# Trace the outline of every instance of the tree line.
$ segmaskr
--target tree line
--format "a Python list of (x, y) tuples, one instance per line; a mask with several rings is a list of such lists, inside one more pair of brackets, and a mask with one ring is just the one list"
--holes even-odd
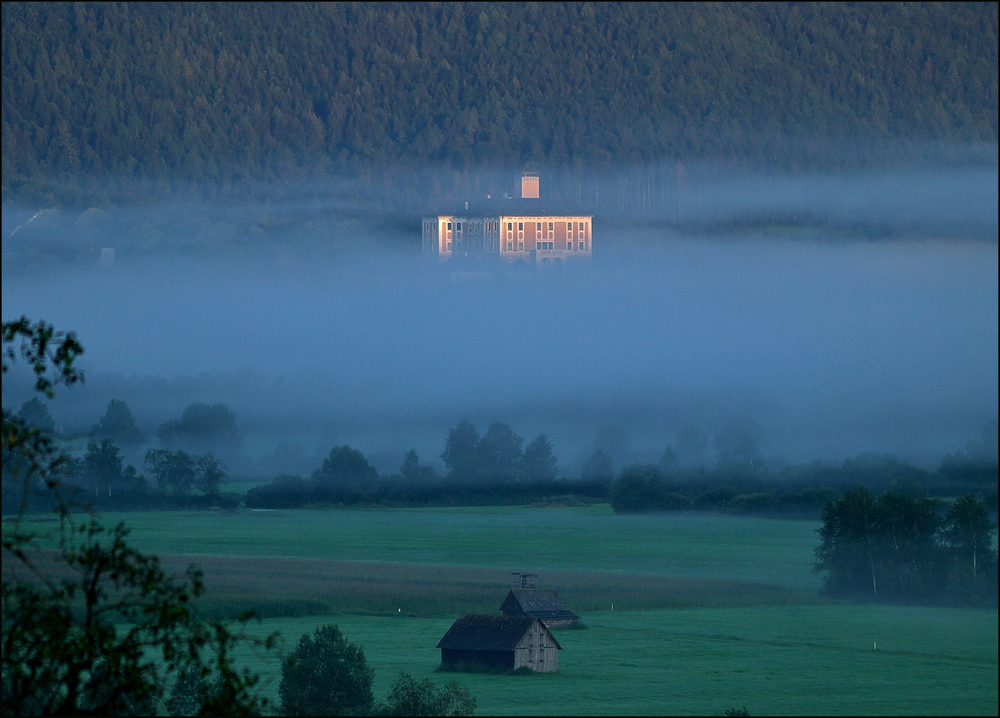
[[(177, 419), (163, 423), (156, 433), (159, 447), (146, 450), (139, 470), (126, 462), (121, 448), (134, 451), (145, 439), (126, 403), (112, 398), (103, 417), (92, 428), (84, 457), (69, 457), (60, 469), (61, 480), (99, 508), (115, 509), (192, 506), (236, 507), (242, 502), (256, 508), (289, 508), (310, 505), (392, 505), (396, 506), (529, 504), (548, 501), (609, 502), (616, 512), (703, 510), (764, 515), (818, 517), (825, 504), (846, 489), (863, 484), (871, 490), (916, 495), (957, 496), (974, 491), (996, 509), (998, 472), (992, 426), (984, 427), (982, 439), (944, 457), (934, 472), (887, 455), (861, 454), (837, 464), (814, 462), (772, 470), (759, 449), (759, 427), (732, 421), (715, 435), (716, 467), (690, 466), (691, 457), (704, 457), (708, 438), (690, 426), (682, 428), (675, 443), (688, 464), (683, 466), (673, 446), (667, 446), (657, 464), (632, 464), (616, 469), (614, 456), (625, 457), (628, 441), (617, 425), (601, 425), (596, 448), (574, 476), (561, 472), (549, 438), (544, 432), (527, 443), (505, 422), (493, 421), (484, 434), (466, 418), (449, 430), (440, 457), (447, 470), (443, 474), (421, 461), (415, 449), (408, 450), (398, 471), (381, 475), (360, 451), (347, 445), (334, 447), (311, 475), (282, 474), (242, 495), (221, 490), (229, 478), (224, 457), (235, 457), (244, 440), (233, 413), (223, 404), (191, 403)], [(17, 415), (29, 425), (51, 434), (55, 425), (44, 403), (35, 398), (23, 404)], [(5, 477), (4, 507), (18, 504)]]
[(400, 164), (460, 168), (488, 165), (604, 168), (662, 157), (801, 168), (817, 161), (817, 145), (836, 145), (821, 161), (877, 160), (900, 141), (997, 143), (997, 9), (992, 3), (733, 4), (561, 3), (347, 3), (275, 4), (175, 3), (9, 3), (4, 6), (2, 37), (3, 190), (29, 194), (43, 182), (75, 183), (82, 177), (177, 178), (214, 183), (311, 177), (341, 170)]
[[(78, 503), (109, 510), (124, 510), (160, 507), (201, 506), (238, 507), (243, 497), (222, 492), (222, 487), (229, 479), (227, 466), (216, 453), (232, 457), (242, 445), (242, 434), (237, 427), (233, 413), (223, 404), (192, 403), (183, 412), (180, 418), (163, 423), (156, 434), (161, 448), (148, 449), (143, 457), (141, 474), (134, 464), (127, 464), (122, 450), (138, 449), (145, 439), (126, 403), (112, 398), (103, 417), (91, 428), (85, 454), (79, 457), (66, 455), (54, 473), (66, 492), (72, 492)], [(3, 470), (3, 511), (10, 514), (23, 501), (31, 510), (49, 510), (51, 499), (39, 481), (29, 482), (25, 497), (18, 494), (24, 487), (12, 478), (24, 460), (15, 453), (5, 459)], [(46, 405), (35, 396), (24, 403), (16, 416), (27, 425), (47, 436), (55, 436), (55, 424)]]
[(925, 497), (904, 495), (888, 492), (876, 497), (862, 486), (826, 503), (822, 513), (822, 526), (818, 531), (821, 541), (815, 551), (817, 571), (825, 572), (824, 591), (831, 596), (858, 598), (875, 601), (942, 602), (963, 605), (997, 605), (997, 551), (992, 547), (997, 525), (991, 523), (985, 501), (971, 494), (961, 497), (949, 505), (942, 516), (938, 503)]
[[(201, 402), (193, 402), (184, 409), (179, 419), (170, 420), (161, 424), (156, 433), (159, 445), (165, 448), (183, 448), (195, 451), (213, 451), (230, 454), (239, 450), (243, 443), (243, 435), (236, 423), (236, 417), (226, 404), (216, 403), (211, 405)], [(96, 441), (110, 440), (120, 448), (133, 449), (141, 445), (147, 438), (137, 425), (134, 416), (125, 401), (112, 398), (109, 402), (104, 415), (90, 428), (89, 437)], [(50, 433), (56, 433), (54, 421), (45, 403), (36, 396), (23, 403), (17, 415), (28, 424)]]
[(349, 446), (334, 447), (318, 469), (307, 477), (284, 473), (246, 493), (246, 504), (256, 508), (287, 508), (330, 505), (375, 505), (398, 506), (527, 504), (557, 501), (576, 503), (610, 502), (615, 512), (709, 511), (782, 516), (818, 517), (826, 504), (845, 490), (860, 485), (910, 496), (956, 496), (972, 491), (982, 496), (996, 510), (998, 473), (995, 456), (973, 452), (977, 445), (946, 456), (937, 471), (924, 470), (890, 455), (863, 454), (836, 464), (814, 462), (770, 472), (750, 440), (730, 427), (719, 434), (719, 461), (714, 469), (681, 466), (673, 449), (667, 446), (658, 464), (629, 464), (616, 472), (612, 455), (597, 448), (574, 477), (561, 474), (547, 434), (541, 434), (522, 449), (524, 441), (508, 424), (496, 420), (483, 435), (467, 418), (449, 430), (441, 456), (447, 470), (444, 476), (421, 462), (416, 450), (408, 451), (398, 472), (381, 476), (360, 451)]

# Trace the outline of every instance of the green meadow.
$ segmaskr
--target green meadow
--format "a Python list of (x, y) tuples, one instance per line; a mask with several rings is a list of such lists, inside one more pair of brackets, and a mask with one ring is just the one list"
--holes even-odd
[[(456, 680), (477, 696), (480, 714), (715, 714), (744, 705), (753, 714), (997, 714), (997, 611), (832, 603), (817, 596), (821, 578), (812, 569), (817, 522), (691, 514), (615, 515), (605, 506), (543, 509), (511, 507), (471, 509), (196, 512), (157, 512), (105, 515), (105, 521), (125, 520), (137, 548), (158, 554), (178, 573), (190, 561), (203, 566), (208, 590), (201, 604), (207, 613), (221, 617), (252, 608), (265, 618), (252, 633), (282, 632), (285, 651), (321, 623), (337, 623), (348, 639), (361, 644), (376, 673), (376, 697), (383, 697), (400, 670), (439, 683)], [(511, 584), (511, 571), (537, 571), (541, 587), (557, 588), (570, 609), (582, 615), (586, 629), (556, 631), (562, 649), (559, 674), (529, 676), (435, 673), (440, 657), (435, 645), (459, 613), (496, 611)], [(266, 678), (266, 694), (276, 700), (280, 661), (245, 650), (242, 657)]]
[[(722, 715), (727, 708), (746, 706), (753, 715), (866, 714), (997, 714), (997, 614), (978, 610), (837, 605), (596, 612), (582, 614), (588, 629), (556, 631), (561, 647), (559, 673), (528, 676), (436, 673), (440, 652), (433, 648), (452, 622), (449, 618), (373, 617), (350, 615), (265, 621), (266, 630), (280, 630), (289, 649), (301, 634), (324, 622), (336, 623), (352, 641), (362, 644), (376, 673), (375, 694), (383, 697), (400, 670), (439, 683), (456, 680), (477, 697), (480, 715), (529, 714), (667, 714)], [(247, 654), (248, 662), (271, 679), (265, 693), (276, 700), (279, 668), (275, 661), (265, 662)]]
[(343, 561), (371, 561), (402, 564), (466, 566), (501, 570), (572, 571), (608, 571), (773, 583), (801, 591), (816, 592), (821, 579), (812, 569), (818, 522), (706, 514), (614, 515), (606, 504), (588, 507), (541, 509), (506, 507), (479, 509), (365, 510), (302, 510), (222, 512), (154, 512), (104, 515), (108, 521), (124, 520), (133, 530), (133, 541), (139, 548), (161, 554), (290, 558)]

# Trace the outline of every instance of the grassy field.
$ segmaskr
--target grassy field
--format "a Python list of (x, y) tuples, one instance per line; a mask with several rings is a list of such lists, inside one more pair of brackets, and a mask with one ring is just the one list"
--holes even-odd
[[(216, 512), (154, 512), (104, 516), (105, 521), (123, 520), (132, 527), (135, 546), (158, 555), (178, 571), (191, 560), (204, 567), (208, 594), (202, 607), (217, 616), (252, 607), (267, 618), (253, 632), (280, 631), (289, 650), (302, 634), (323, 623), (337, 623), (349, 640), (361, 643), (376, 672), (376, 695), (382, 698), (400, 670), (440, 683), (456, 679), (478, 697), (480, 714), (715, 714), (744, 705), (754, 714), (997, 714), (997, 611), (834, 604), (816, 597), (820, 577), (812, 571), (816, 522), (687, 514), (616, 516), (605, 506), (553, 509), (502, 508), (445, 510)], [(556, 632), (562, 648), (559, 674), (520, 676), (434, 674), (440, 657), (435, 645), (460, 612), (496, 612), (510, 585), (511, 570), (537, 570), (541, 586), (556, 588), (571, 609), (582, 614), (587, 630)], [(276, 698), (279, 663), (246, 653), (245, 659), (271, 681), (266, 692)]]
[[(301, 634), (324, 622), (337, 623), (349, 639), (362, 645), (376, 673), (375, 695), (383, 697), (400, 670), (441, 684), (455, 679), (477, 697), (480, 715), (527, 714), (671, 714), (720, 715), (728, 708), (746, 706), (752, 714), (993, 714), (997, 712), (997, 612), (975, 610), (835, 605), (597, 612), (582, 615), (588, 630), (555, 632), (561, 645), (559, 674), (510, 676), (433, 673), (441, 658), (435, 646), (452, 620), (353, 616), (266, 620), (265, 629), (281, 631), (289, 648)], [(276, 698), (279, 667), (247, 656), (262, 674), (273, 677), (266, 694)]]
[(562, 571), (607, 571), (778, 584), (799, 591), (816, 591), (821, 578), (812, 571), (817, 522), (706, 514), (614, 515), (606, 505), (576, 508), (532, 509), (517, 507), (486, 509), (244, 511), (238, 514), (202, 512), (154, 512), (105, 515), (106, 521), (126, 520), (138, 548), (162, 554), (268, 557), (462, 566), (511, 570)]

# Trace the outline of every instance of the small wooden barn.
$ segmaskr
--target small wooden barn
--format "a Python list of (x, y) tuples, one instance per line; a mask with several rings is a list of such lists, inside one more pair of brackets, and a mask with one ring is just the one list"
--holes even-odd
[(492, 667), (501, 670), (511, 670), (527, 667), (537, 672), (558, 672), (558, 652), (562, 648), (543, 623), (538, 619), (526, 616), (464, 615), (459, 617), (437, 645), (441, 650), (441, 662), (446, 666), (476, 665)]
[(505, 616), (526, 616), (540, 619), (548, 628), (555, 628), (575, 625), (579, 620), (579, 616), (569, 611), (553, 590), (532, 588), (515, 588), (509, 592), (500, 609)]

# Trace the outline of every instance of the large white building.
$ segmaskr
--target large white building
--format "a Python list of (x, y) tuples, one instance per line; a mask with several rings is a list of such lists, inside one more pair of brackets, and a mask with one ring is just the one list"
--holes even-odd
[(423, 218), (422, 235), (422, 246), (424, 255), (435, 256), (441, 261), (460, 256), (496, 257), (512, 262), (520, 260), (530, 263), (543, 265), (588, 259), (592, 256), (592, 215), (559, 214), (547, 212), (539, 205), (538, 179), (536, 175), (525, 174), (522, 178), (522, 196), (520, 200), (505, 200), (497, 202), (499, 212), (490, 216), (474, 216), (462, 214), (449, 214)]

